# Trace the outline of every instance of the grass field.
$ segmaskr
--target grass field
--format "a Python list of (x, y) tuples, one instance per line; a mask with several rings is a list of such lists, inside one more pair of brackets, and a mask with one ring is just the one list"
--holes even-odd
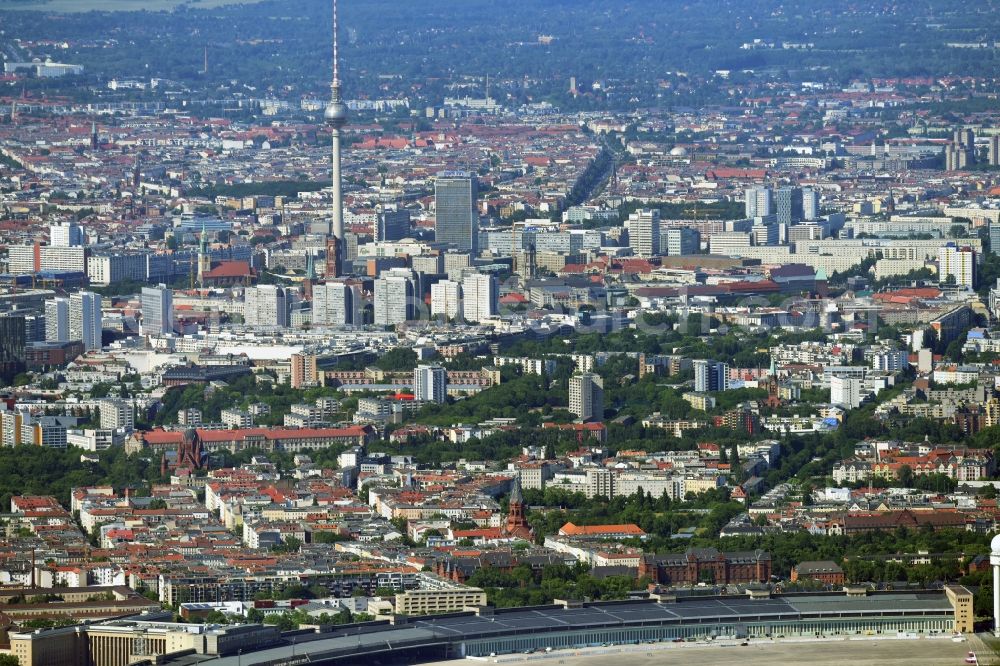
[(95, 11), (167, 11), (182, 5), (196, 9), (209, 9), (226, 5), (255, 3), (262, 0), (0, 0), (0, 11), (15, 10), (38, 10), (63, 13)]

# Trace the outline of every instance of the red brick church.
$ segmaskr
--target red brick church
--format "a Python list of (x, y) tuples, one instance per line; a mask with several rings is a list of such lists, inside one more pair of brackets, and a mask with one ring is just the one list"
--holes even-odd
[(503, 527), (503, 531), (505, 535), (523, 539), (530, 542), (534, 540), (534, 532), (526, 520), (524, 500), (521, 487), (519, 476), (515, 476), (512, 486), (509, 503), (509, 510), (507, 520)]

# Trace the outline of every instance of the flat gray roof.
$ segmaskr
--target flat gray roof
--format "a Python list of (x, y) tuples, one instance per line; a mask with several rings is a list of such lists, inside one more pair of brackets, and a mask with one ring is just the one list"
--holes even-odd
[(465, 639), (562, 630), (580, 630), (605, 626), (628, 626), (669, 624), (717, 618), (729, 622), (752, 622), (781, 617), (798, 620), (803, 614), (833, 616), (845, 613), (877, 614), (881, 612), (901, 612), (938, 615), (952, 613), (952, 607), (944, 592), (875, 594), (865, 597), (848, 597), (841, 594), (792, 596), (755, 600), (745, 597), (720, 597), (684, 599), (675, 603), (640, 601), (600, 603), (576, 608), (502, 610), (491, 616), (469, 615), (415, 619), (408, 624), (397, 626), (387, 625), (345, 629), (331, 634), (311, 634), (299, 636), (297, 644), (256, 651), (239, 658), (235, 656), (208, 660), (211, 666), (244, 666), (276, 659), (288, 659), (298, 655), (343, 652), (353, 654), (384, 651), (402, 647), (457, 642)]

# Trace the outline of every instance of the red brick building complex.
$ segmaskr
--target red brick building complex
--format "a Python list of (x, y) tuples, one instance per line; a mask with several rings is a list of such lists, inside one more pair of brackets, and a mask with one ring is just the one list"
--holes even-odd
[(833, 561), (804, 561), (792, 568), (790, 579), (793, 583), (802, 580), (812, 580), (831, 585), (840, 585), (844, 583), (844, 573), (841, 567)]
[(765, 551), (752, 551), (725, 553), (712, 548), (691, 548), (683, 553), (675, 554), (645, 554), (640, 560), (638, 575), (641, 577), (648, 576), (652, 583), (669, 585), (706, 583), (713, 584), (731, 584), (761, 582), (767, 582), (771, 575), (771, 556)]
[[(197, 429), (195, 433), (204, 451), (211, 453), (223, 449), (235, 452), (248, 449), (259, 449), (265, 451), (307, 452), (332, 446), (365, 446), (375, 439), (375, 432), (370, 426), (352, 426), (345, 428), (259, 428), (220, 430)], [(176, 450), (183, 441), (185, 433), (178, 431), (155, 430), (137, 434), (135, 448), (148, 448), (157, 451)]]

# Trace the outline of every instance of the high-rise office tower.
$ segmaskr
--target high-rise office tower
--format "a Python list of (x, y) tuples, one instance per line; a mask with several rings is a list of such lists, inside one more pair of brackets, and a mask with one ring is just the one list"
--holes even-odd
[(463, 291), (462, 286), (459, 282), (450, 280), (441, 280), (431, 286), (431, 314), (436, 317), (443, 316), (452, 320), (460, 320), (463, 316)]
[(344, 262), (345, 272), (354, 272), (349, 270), (351, 263), (355, 261), (358, 255), (358, 245), (361, 240), (358, 234), (346, 230), (344, 234), (344, 239), (341, 245), (343, 249), (341, 258)]
[(628, 220), (629, 236), (629, 244), (638, 256), (646, 258), (655, 256), (660, 253), (660, 214), (658, 209), (642, 209), (630, 215)]
[(996, 166), (1000, 165), (1000, 135), (994, 133), (989, 140), (988, 160), (990, 166)]
[(993, 254), (1000, 254), (1000, 223), (991, 223), (988, 228), (990, 248), (990, 252)]
[(435, 240), (439, 243), (447, 243), (462, 251), (470, 251), (473, 255), (477, 254), (478, 232), (478, 216), (475, 209), (476, 191), (476, 182), (470, 173), (457, 171), (446, 171), (438, 174), (435, 180), (435, 208), (436, 212), (435, 231)]
[(158, 335), (170, 333), (173, 329), (172, 322), (173, 317), (172, 298), (172, 291), (163, 284), (153, 287), (143, 287), (141, 293), (142, 331), (143, 335)]
[(661, 241), (661, 245), (668, 256), (677, 256), (697, 254), (700, 248), (700, 235), (697, 230), (689, 227), (673, 227), (667, 229)]
[(695, 392), (702, 392), (723, 391), (727, 389), (728, 385), (728, 366), (726, 363), (710, 360), (699, 359), (693, 362), (695, 378)]
[(804, 188), (802, 191), (802, 220), (816, 220), (819, 216), (819, 192), (811, 188)]
[(70, 340), (70, 298), (56, 297), (45, 302), (45, 340), (51, 342), (66, 342)]
[(244, 293), (244, 323), (249, 326), (272, 327), (287, 327), (289, 323), (289, 308), (288, 295), (283, 287), (275, 285), (258, 285), (260, 286), (247, 288)]
[(26, 318), (24, 314), (12, 313), (0, 314), (0, 381), (11, 382), (16, 375), (24, 371), (26, 367), (26, 344), (27, 340), (26, 325)]
[(778, 244), (780, 239), (781, 225), (774, 223), (755, 224), (751, 228), (750, 233), (753, 244), (758, 246), (773, 245)]
[(333, 74), (331, 84), (331, 98), (324, 112), (324, 120), (331, 130), (332, 148), (332, 201), (331, 222), (328, 235), (329, 241), (327, 247), (327, 278), (335, 277), (343, 272), (342, 258), (344, 251), (343, 207), (341, 173), (341, 130), (347, 123), (348, 109), (341, 96), (341, 82), (339, 76), (338, 34), (339, 28), (338, 21), (337, 0), (333, 0)]
[(84, 291), (70, 295), (69, 320), (69, 334), (71, 340), (81, 340), (86, 351), (101, 349), (102, 345), (102, 325), (101, 296), (95, 293)]
[(50, 226), (50, 245), (54, 247), (78, 247), (83, 245), (83, 234), (80, 226), (71, 222), (61, 222)]
[(594, 420), (602, 420), (604, 411), (603, 398), (603, 379), (598, 375), (591, 372), (573, 376), (569, 380), (569, 411), (583, 421)]
[(499, 298), (497, 280), (493, 275), (477, 274), (467, 274), (462, 283), (463, 305), (463, 315), (466, 320), (472, 322), (483, 322), (497, 315), (499, 311), (498, 298)]
[(414, 397), (416, 401), (432, 402), (440, 404), (445, 402), (447, 394), (447, 373), (443, 367), (435, 365), (418, 365), (414, 370)]
[(23, 314), (18, 316), (23, 316), (25, 325), (25, 336), (26, 342), (42, 342), (46, 341), (45, 318), (43, 313), (36, 313), (34, 314)]
[(407, 237), (410, 231), (410, 214), (408, 210), (404, 209), (400, 210), (384, 210), (377, 214), (376, 219), (374, 241), (393, 241), (400, 240)]
[(413, 278), (413, 273), (408, 269), (391, 269), (374, 281), (374, 309), (373, 316), (374, 324), (380, 326), (386, 326), (404, 323), (414, 317), (415, 282)]
[(803, 219), (803, 194), (801, 188), (785, 186), (777, 189), (774, 194), (774, 201), (776, 212), (777, 224), (791, 225)]
[(360, 293), (358, 287), (341, 281), (333, 281), (313, 287), (312, 315), (311, 320), (312, 324), (319, 326), (343, 326), (360, 325)]
[(745, 189), (745, 216), (748, 218), (761, 217), (765, 217), (771, 214), (772, 201), (771, 194), (771, 190), (766, 187), (761, 186)]

